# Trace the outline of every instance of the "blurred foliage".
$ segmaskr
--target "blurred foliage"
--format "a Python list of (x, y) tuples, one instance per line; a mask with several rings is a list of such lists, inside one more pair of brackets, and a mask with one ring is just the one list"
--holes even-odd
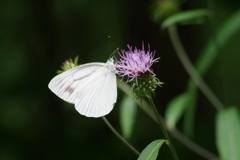
[(236, 160), (240, 159), (240, 154), (238, 149), (240, 146), (240, 136), (239, 138), (240, 132), (240, 119), (238, 109), (234, 106), (230, 106), (229, 108), (221, 110), (217, 115), (216, 118), (216, 141), (217, 147), (219, 151), (220, 157), (222, 159)]
[(122, 100), (120, 105), (119, 106), (119, 115), (120, 115), (119, 119), (121, 128), (122, 136), (127, 140), (129, 140), (131, 136), (134, 129), (134, 125), (136, 118), (137, 109), (137, 105), (132, 96), (129, 96), (125, 95)]
[(151, 8), (153, 12), (152, 15), (154, 21), (156, 22), (160, 22), (164, 20), (166, 18), (174, 14), (179, 11), (179, 5), (176, 0), (157, 0), (152, 4)]
[(183, 12), (177, 13), (171, 16), (164, 21), (162, 22), (161, 27), (163, 29), (165, 29), (170, 26), (176, 24), (194, 24), (201, 24), (205, 22), (207, 17), (209, 16), (209, 11), (205, 9), (198, 9), (196, 10), (190, 10)]
[[(160, 62), (153, 67), (155, 73), (166, 84), (157, 90), (155, 101), (160, 113), (164, 113), (165, 107), (168, 102), (186, 88), (189, 78), (176, 57), (166, 32), (159, 30), (159, 26), (151, 21), (149, 7), (152, 2), (148, 1), (134, 1), (120, 0), (116, 1), (106, 0), (101, 1), (75, 0), (62, 0), (56, 1), (38, 0), (34, 1), (24, 0), (0, 0), (0, 49), (1, 87), (0, 126), (0, 159), (6, 160), (49, 159), (95, 159), (104, 160), (113, 159), (117, 160), (128, 159), (137, 159), (137, 157), (114, 136), (101, 119), (87, 118), (78, 114), (72, 105), (62, 101), (47, 88), (49, 82), (66, 59), (73, 58), (78, 55), (80, 64), (91, 62), (105, 62), (109, 56), (117, 47), (126, 49), (126, 45), (141, 46), (142, 40), (150, 44), (153, 49), (157, 51), (157, 56), (161, 57)], [(240, 106), (240, 101), (238, 97), (240, 88), (237, 84), (240, 79), (239, 70), (239, 40), (240, 32), (238, 31), (226, 44), (219, 49), (221, 56), (219, 56), (206, 75), (206, 80), (215, 92), (228, 106), (233, 105)], [(215, 111), (204, 96), (200, 94), (198, 104), (195, 127), (196, 135), (194, 141), (216, 153), (216, 148), (214, 140), (214, 123)], [(210, 21), (202, 25), (194, 26), (179, 26), (180, 35), (192, 61), (195, 62), (202, 48), (214, 29)], [(137, 149), (142, 150), (151, 142), (161, 136), (156, 129), (156, 124), (140, 109), (137, 115), (133, 132), (130, 141)], [(215, 26), (219, 25), (238, 9), (239, 1), (232, 1), (223, 0), (215, 2)], [(176, 139), (172, 140), (181, 159), (190, 160), (204, 159), (182, 145)], [(213, 9), (208, 5), (208, 1), (186, 1), (181, 5), (182, 11), (199, 8)], [(112, 124), (119, 130), (119, 106), (123, 92), (119, 92), (118, 101), (114, 109), (107, 117)], [(171, 156), (167, 147), (161, 146), (161, 158)], [(219, 69), (219, 63), (224, 67)], [(112, 36), (109, 41), (107, 36)], [(182, 128), (180, 123), (178, 127)]]

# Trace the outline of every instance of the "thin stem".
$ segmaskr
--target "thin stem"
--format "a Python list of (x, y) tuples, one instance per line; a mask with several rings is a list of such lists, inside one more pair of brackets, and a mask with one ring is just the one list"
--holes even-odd
[(137, 150), (128, 142), (118, 133), (110, 123), (104, 115), (102, 118), (106, 124), (115, 135), (125, 144), (137, 155), (139, 156), (140, 154), (141, 153)]
[(160, 117), (160, 115), (159, 115), (154, 103), (153, 102), (152, 98), (148, 98), (149, 102), (153, 109), (159, 125), (165, 137), (168, 141), (169, 143), (169, 147), (175, 160), (178, 160), (178, 157), (172, 142), (171, 141), (171, 140), (168, 134), (163, 122), (162, 121)]
[[(176, 127), (174, 130), (174, 131), (169, 130), (172, 136), (173, 136), (180, 141), (180, 142), (191, 150), (203, 157), (207, 159), (214, 159), (219, 160), (218, 156), (210, 152), (199, 145), (187, 137), (182, 134)], [(152, 110), (150, 106), (143, 98), (141, 102), (139, 99), (135, 101), (143, 111), (148, 115), (157, 123), (157, 119), (155, 115), (153, 110)], [(127, 84), (123, 82), (118, 79), (117, 78), (118, 84), (118, 88), (122, 90), (125, 94), (130, 95), (131, 95), (131, 87)], [(161, 117), (161, 118), (165, 125), (165, 123), (163, 117)]]
[(177, 26), (173, 25), (169, 27), (168, 28), (168, 29), (172, 43), (176, 52), (178, 57), (183, 65), (185, 69), (195, 83), (199, 88), (205, 95), (212, 104), (217, 110), (223, 109), (224, 107), (224, 106), (221, 102), (211, 90), (201, 77), (199, 76), (190, 60), (185, 51), (182, 45), (177, 32), (176, 27)]
[(205, 149), (193, 142), (179, 131), (176, 129), (172, 130), (169, 132), (177, 139), (184, 144), (190, 149), (194, 151), (197, 151), (198, 154), (207, 159), (210, 159), (219, 160), (219, 157), (216, 155), (212, 153)]

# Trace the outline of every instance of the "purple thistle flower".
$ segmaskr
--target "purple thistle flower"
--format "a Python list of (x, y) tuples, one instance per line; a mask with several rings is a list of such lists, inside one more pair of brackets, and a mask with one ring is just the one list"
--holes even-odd
[(120, 77), (128, 76), (128, 78), (127, 82), (130, 82), (134, 80), (135, 79), (137, 83), (137, 77), (143, 75), (149, 74), (156, 75), (152, 72), (151, 68), (152, 64), (158, 62), (158, 59), (159, 61), (160, 57), (154, 59), (155, 53), (155, 51), (153, 52), (150, 51), (150, 46), (148, 43), (148, 51), (145, 51), (144, 48), (144, 41), (142, 44), (142, 49), (137, 49), (137, 47), (133, 50), (131, 46), (127, 44), (129, 51), (121, 50), (121, 54), (120, 52), (119, 54), (121, 58), (120, 61), (117, 61), (116, 68)]

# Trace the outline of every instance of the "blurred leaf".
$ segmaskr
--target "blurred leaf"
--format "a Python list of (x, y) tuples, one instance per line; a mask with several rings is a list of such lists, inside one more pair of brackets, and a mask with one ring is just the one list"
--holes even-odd
[(166, 28), (171, 25), (173, 25), (179, 23), (185, 23), (191, 21), (199, 22), (197, 21), (201, 20), (202, 22), (202, 18), (209, 15), (209, 11), (205, 9), (196, 9), (198, 10), (193, 10), (182, 12), (177, 13), (171, 16), (165, 20), (163, 22), (161, 26), (161, 28), (165, 29)]
[(153, 2), (153, 3), (151, 7), (152, 13), (152, 17), (155, 22), (160, 22), (165, 18), (170, 16), (179, 11), (179, 5), (177, 1), (173, 1), (171, 0), (169, 1), (157, 1)]
[(195, 113), (196, 107), (196, 101), (197, 97), (197, 93), (196, 91), (198, 90), (195, 90), (191, 96), (193, 97), (191, 98), (189, 98), (189, 102), (190, 103), (186, 102), (186, 106), (187, 104), (188, 106), (185, 112), (183, 122), (183, 133), (188, 137), (189, 137), (193, 138), (194, 134), (194, 123), (195, 117), (196, 111)]
[(235, 13), (223, 23), (223, 25), (217, 30), (216, 35), (216, 41), (218, 42), (214, 42), (212, 39), (208, 41), (208, 42), (203, 50), (200, 55), (197, 61), (196, 65), (196, 69), (201, 76), (205, 75), (206, 72), (214, 60), (218, 53), (218, 51), (216, 47), (218, 47), (218, 45), (224, 45), (232, 36), (236, 34), (236, 32), (240, 30), (240, 10)]
[[(229, 40), (231, 36), (233, 36), (238, 30), (239, 32), (240, 24), (240, 10), (234, 14), (218, 29), (216, 37), (218, 41), (218, 44), (223, 45)], [(195, 66), (196, 66), (196, 70), (200, 76), (204, 76), (210, 66), (213, 62), (217, 55), (216, 42), (215, 43), (211, 40), (209, 40), (204, 49), (201, 53), (199, 57)], [(186, 105), (190, 104), (194, 105), (195, 102), (197, 97), (196, 98), (196, 93), (193, 93), (193, 98), (195, 97), (194, 103), (193, 103), (191, 98), (186, 98), (186, 94), (185, 96), (182, 95), (192, 91), (188, 91), (191, 90), (196, 90), (193, 92), (196, 92), (197, 87), (194, 82), (190, 80), (186, 91), (177, 97), (179, 100), (171, 100), (174, 101), (180, 101), (181, 103), (182, 105)], [(166, 112), (166, 118), (169, 116), (170, 118), (169, 117), (167, 121), (167, 125), (168, 127), (172, 127), (174, 128), (182, 113), (187, 107), (187, 106), (181, 106), (181, 107), (177, 109), (182, 111), (179, 113), (175, 113), (177, 114), (175, 118), (172, 118), (176, 115), (167, 115), (175, 111), (171, 111), (172, 110), (174, 110), (174, 106), (169, 109), (167, 109), (171, 106), (169, 104), (166, 110), (171, 110)], [(184, 122), (188, 122), (183, 124), (186, 132), (186, 130), (186, 128), (191, 129), (193, 125), (188, 123), (191, 120), (186, 117), (189, 120), (185, 120)], [(186, 99), (184, 103), (182, 102), (181, 101), (184, 101), (178, 98), (181, 97)], [(190, 117), (189, 118), (192, 116), (187, 114), (185, 115)], [(191, 134), (191, 133), (190, 129), (187, 132)]]
[[(219, 52), (217, 51), (216, 44), (220, 45), (224, 45), (236, 32), (240, 30), (240, 10), (235, 13), (224, 23), (223, 24), (217, 31), (216, 36), (217, 42), (214, 42), (212, 39), (208, 41), (205, 47), (201, 53), (199, 57), (195, 66), (196, 70), (200, 76), (204, 76), (216, 57)], [(190, 133), (191, 135), (191, 131), (187, 131), (186, 128), (191, 129), (191, 125), (190, 123), (194, 120), (186, 119), (184, 122), (184, 129), (186, 134)], [(192, 80), (190, 80), (188, 85), (188, 89), (187, 90), (197, 89), (196, 85), (195, 84)], [(190, 103), (191, 99), (190, 98), (188, 103), (187, 101), (186, 104)], [(184, 116), (192, 116), (187, 114)]]
[(239, 153), (240, 145), (240, 119), (238, 111), (236, 107), (233, 107), (229, 108), (219, 111), (216, 118), (216, 141), (218, 150), (220, 154), (221, 159), (224, 160), (240, 160), (240, 151)]
[(129, 139), (132, 133), (135, 120), (136, 114), (137, 109), (136, 104), (132, 97), (130, 96), (125, 95), (120, 105), (120, 123), (122, 131), (124, 138)]
[(138, 160), (156, 160), (156, 159), (158, 155), (159, 150), (163, 143), (166, 142), (167, 144), (167, 140), (161, 139), (157, 140), (156, 140), (152, 142), (143, 150), (138, 158)]
[(185, 111), (189, 106), (193, 106), (195, 104), (196, 94), (195, 90), (187, 90), (187, 91), (179, 95), (172, 100), (171, 101), (168, 105), (166, 111), (165, 116), (166, 114), (166, 122), (167, 128), (171, 130), (175, 128), (177, 123), (182, 115), (183, 115)]

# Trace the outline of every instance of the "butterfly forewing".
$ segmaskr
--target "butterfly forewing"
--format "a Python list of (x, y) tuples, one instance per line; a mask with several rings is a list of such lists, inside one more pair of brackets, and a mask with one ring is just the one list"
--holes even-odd
[(71, 103), (74, 103), (75, 99), (72, 97), (75, 97), (77, 92), (78, 92), (75, 88), (80, 82), (80, 81), (86, 77), (90, 76), (92, 74), (99, 68), (105, 65), (105, 63), (87, 63), (89, 64), (82, 65), (74, 68), (70, 70), (64, 72), (56, 76), (50, 81), (49, 86), (50, 90), (58, 96), (64, 100)]

